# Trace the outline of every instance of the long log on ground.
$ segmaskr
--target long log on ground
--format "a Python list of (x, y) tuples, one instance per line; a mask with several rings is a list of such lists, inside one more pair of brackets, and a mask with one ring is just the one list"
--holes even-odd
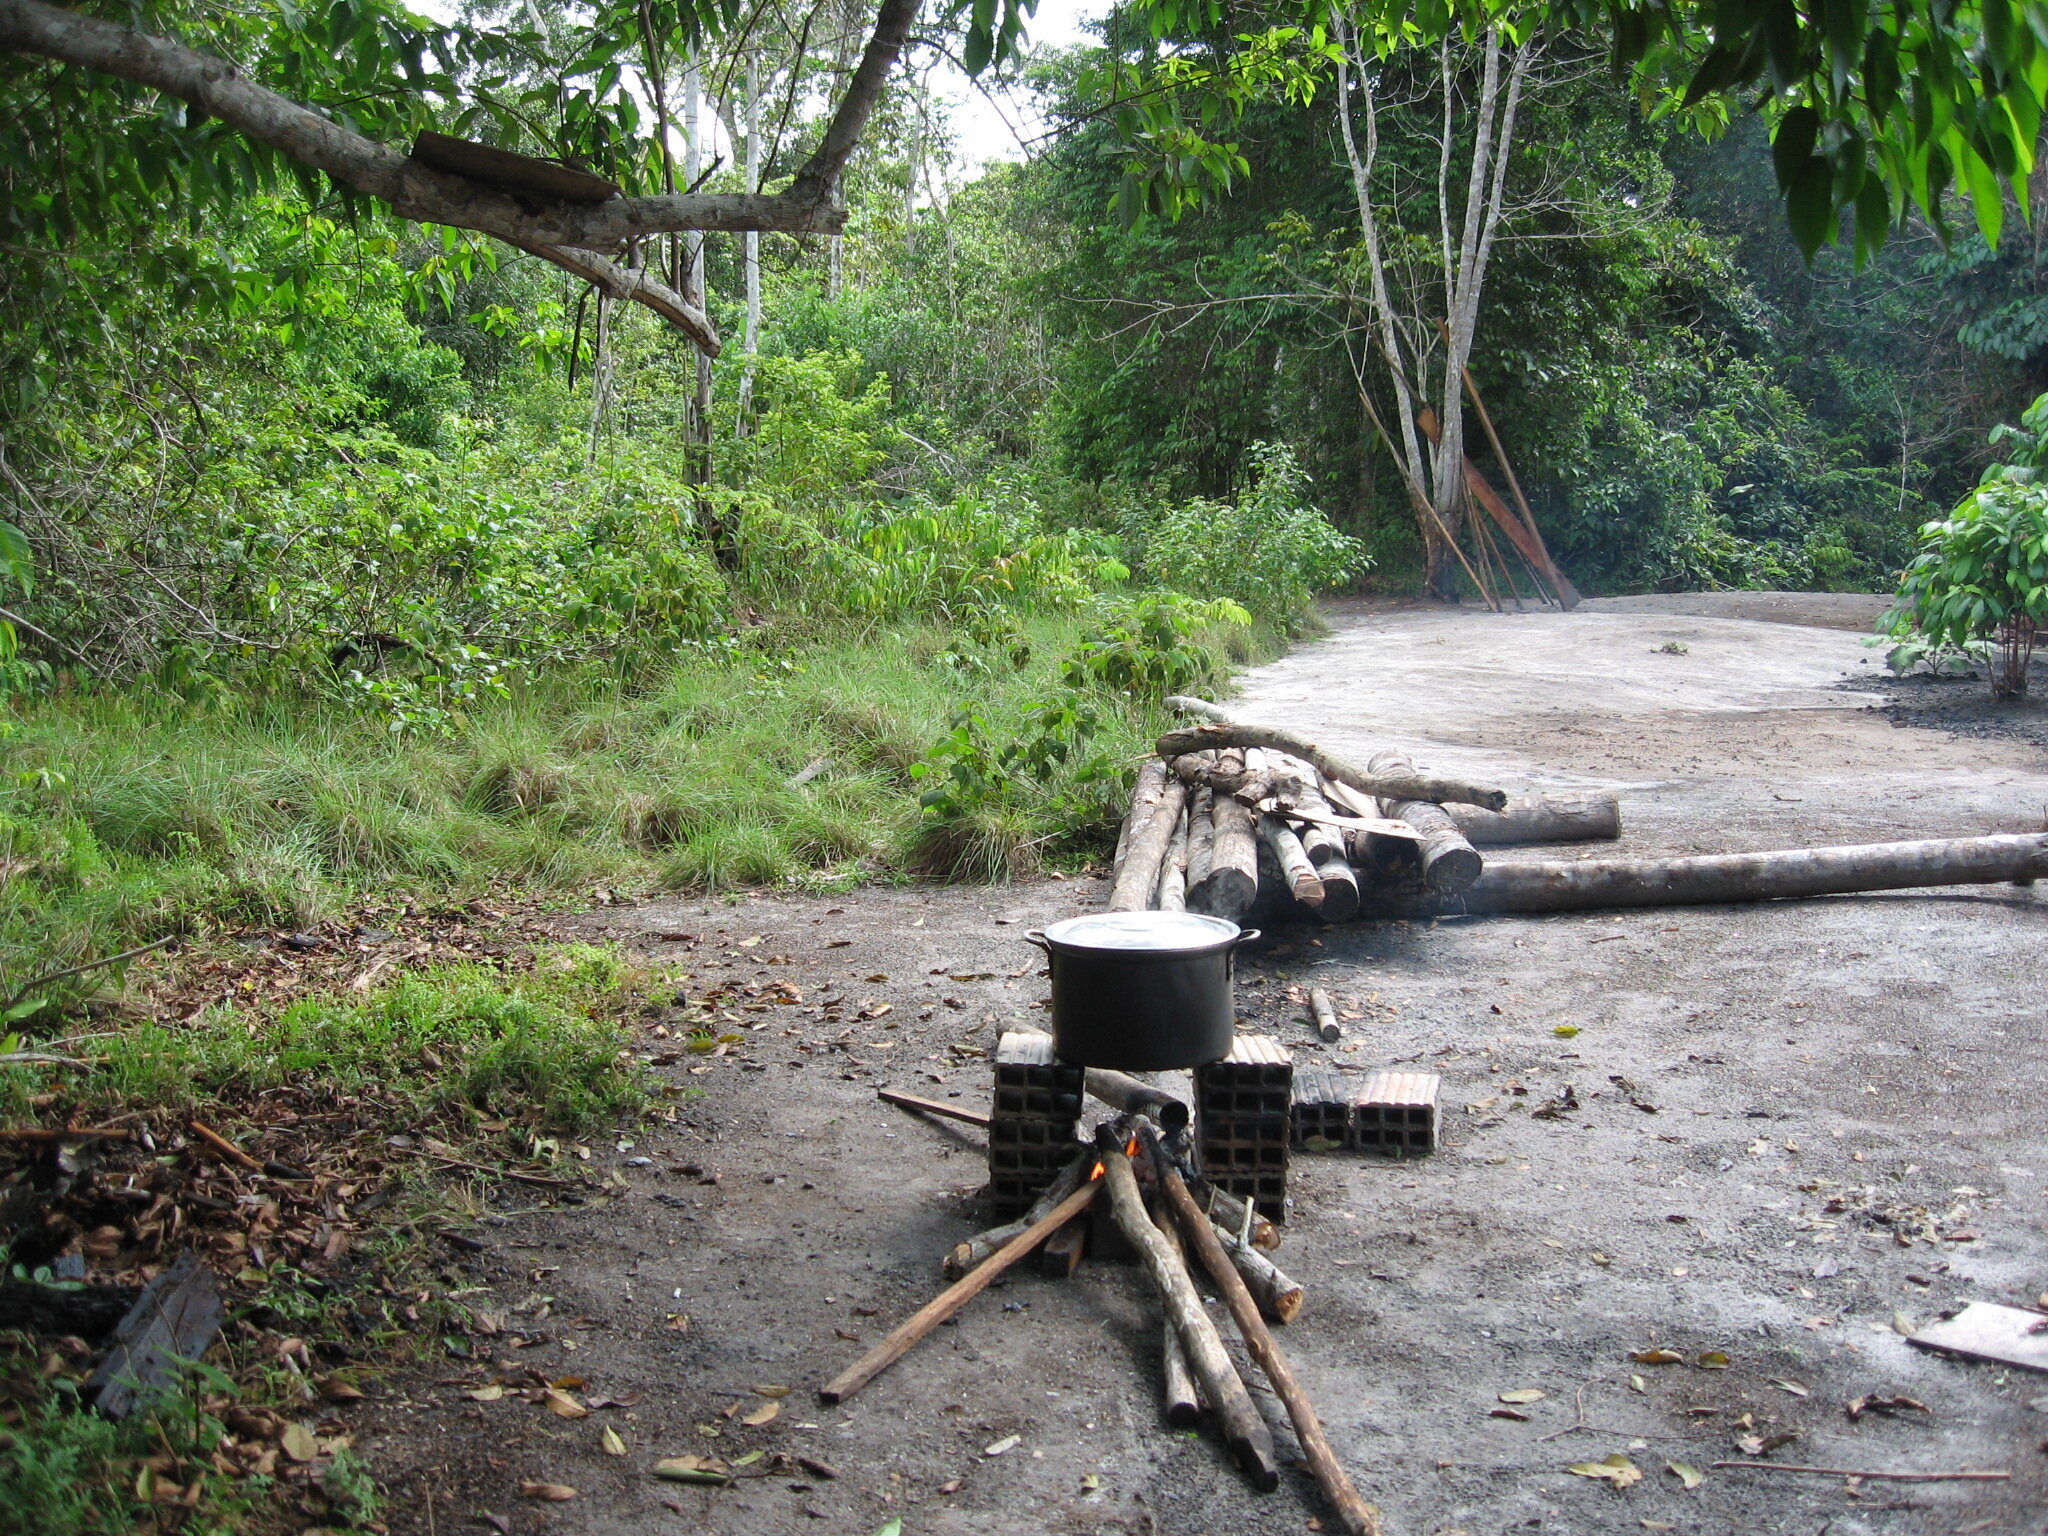
[[(1201, 1406), (1200, 1393), (1176, 1328), (1169, 1317), (1163, 1324), (1162, 1388), (1164, 1416), (1170, 1427), (1191, 1428), (1199, 1423)], [(1185, 1270), (1185, 1257), (1177, 1227), (1170, 1213), (1162, 1206), (1153, 1213), (1154, 1224)]]
[[(1239, 922), (1250, 909), (1258, 894), (1258, 842), (1251, 811), (1225, 793), (1213, 793), (1210, 806), (1212, 824), (1209, 865), (1200, 880), (1191, 882), (1188, 895), (1188, 910)], [(1243, 772), (1243, 753), (1239, 751), (1218, 753), (1219, 771)]]
[(1263, 812), (1258, 815), (1260, 836), (1278, 863), (1284, 883), (1298, 902), (1312, 910), (1319, 910), (1323, 900), (1323, 884), (1320, 875), (1309, 859), (1299, 837), (1280, 816)]
[(1227, 710), (1216, 704), (1196, 697), (1175, 695), (1167, 697), (1163, 702), (1169, 708), (1181, 713), (1191, 715), (1209, 723), (1232, 723), (1233, 717)]
[(1188, 795), (1187, 786), (1176, 778), (1166, 777), (1162, 763), (1158, 802), (1139, 823), (1134, 803), (1133, 828), (1126, 852), (1125, 863), (1116, 880), (1109, 905), (1109, 911), (1150, 910), (1162, 865), (1170, 850)]
[[(1382, 798), (1381, 812), (1414, 828), (1424, 836), (1420, 851), (1422, 882), (1426, 891), (1438, 897), (1451, 896), (1469, 887), (1483, 872), (1483, 860), (1443, 806), (1425, 797)], [(1413, 771), (1408, 757), (1397, 750), (1385, 750), (1370, 760), (1373, 771), (1395, 777)]]
[(971, 1272), (1020, 1234), (1029, 1229), (1080, 1187), (1093, 1161), (1092, 1155), (1082, 1150), (1044, 1190), (1021, 1219), (984, 1231), (953, 1247), (942, 1266), (946, 1279), (956, 1280)]
[(1313, 1406), (1261, 1317), (1257, 1306), (1217, 1236), (1169, 1160), (1156, 1157), (1162, 1189), (1186, 1237), (1222, 1295), (1246, 1345), (1286, 1407), (1309, 1466), (1350, 1536), (1383, 1536), (1377, 1509), (1359, 1495), (1334, 1453)]
[(1293, 1322), (1300, 1313), (1305, 1300), (1305, 1290), (1257, 1248), (1241, 1243), (1236, 1235), (1217, 1227), (1217, 1235), (1236, 1270), (1266, 1318), (1283, 1325)]
[[(1272, 1491), (1279, 1483), (1270, 1433), (1240, 1379), (1179, 1255), (1165, 1241), (1147, 1213), (1118, 1126), (1108, 1124), (1098, 1129), (1098, 1153), (1105, 1166), (1104, 1180), (1117, 1226), (1141, 1258), (1174, 1325), (1191, 1368), (1221, 1426), (1231, 1451), (1260, 1491)], [(1236, 1278), (1225, 1259), (1224, 1268)]]
[(2048, 834), (2014, 834), (1658, 859), (1511, 862), (1490, 864), (1478, 881), (1452, 903), (1453, 909), (1479, 913), (1520, 913), (1746, 902), (1887, 890), (2030, 881), (2048, 876)]
[(116, 1328), (112, 1345), (86, 1383), (82, 1394), (105, 1417), (122, 1419), (157, 1398), (182, 1387), (188, 1367), (205, 1354), (225, 1317), (225, 1307), (212, 1272), (195, 1253), (183, 1252), (146, 1287)]
[(1295, 732), (1278, 727), (1234, 722), (1221, 722), (1181, 728), (1159, 737), (1156, 748), (1163, 759), (1225, 746), (1270, 748), (1302, 759), (1325, 776), (1342, 782), (1362, 793), (1388, 799), (1474, 804), (1498, 811), (1508, 800), (1504, 791), (1459, 780), (1409, 772), (1401, 775), (1378, 775), (1360, 768)]
[(1511, 796), (1505, 811), (1494, 813), (1463, 806), (1448, 812), (1466, 839), (1477, 846), (1497, 846), (1615, 840), (1621, 836), (1621, 820), (1617, 798), (1612, 794), (1590, 793), (1582, 795), (1530, 794)]
[(853, 1365), (818, 1390), (820, 1401), (829, 1406), (844, 1401), (901, 1357), (924, 1336), (955, 1313), (1007, 1269), (1032, 1252), (1044, 1240), (1089, 1206), (1100, 1190), (1100, 1180), (1090, 1179), (1039, 1220), (992, 1255), (987, 1261), (926, 1304)]
[(1164, 1090), (1112, 1069), (1087, 1068), (1084, 1077), (1086, 1091), (1101, 1102), (1125, 1113), (1145, 1115), (1169, 1133), (1179, 1132), (1190, 1123), (1191, 1113), (1186, 1103)]

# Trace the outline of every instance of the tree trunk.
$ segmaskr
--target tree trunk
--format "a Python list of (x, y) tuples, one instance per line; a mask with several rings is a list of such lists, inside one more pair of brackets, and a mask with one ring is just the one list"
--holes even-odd
[[(1191, 884), (1188, 894), (1189, 910), (1238, 922), (1250, 909), (1258, 894), (1258, 844), (1250, 811), (1226, 794), (1213, 794), (1210, 803), (1212, 826), (1209, 867), (1200, 880)], [(1243, 753), (1228, 751), (1218, 753), (1218, 771), (1232, 770), (1242, 773)]]
[[(748, 231), (742, 236), (746, 310), (742, 349), (743, 359), (735, 432), (743, 434), (751, 413), (755, 366), (762, 320), (762, 299), (759, 231)], [(758, 193), (761, 173), (760, 86), (758, 59), (750, 54), (746, 63), (745, 150), (745, 191), (750, 194)]]
[(1745, 902), (1859, 892), (2004, 882), (2029, 883), (2048, 873), (2048, 834), (2016, 834), (1945, 840), (1929, 840), (1661, 859), (1501, 862), (1492, 865), (1449, 906), (1474, 913), (1536, 912)]
[(1282, 879), (1296, 901), (1319, 912), (1324, 898), (1321, 876), (1308, 858), (1299, 838), (1283, 819), (1276, 815), (1262, 812), (1259, 816), (1260, 836), (1278, 864)]
[(1992, 698), (2003, 700), (2024, 697), (2028, 690), (2028, 672), (2036, 641), (2036, 627), (2030, 619), (2018, 617), (2001, 624), (1997, 631), (1989, 669)]
[[(1381, 813), (1415, 828), (1424, 837), (1419, 851), (1423, 887), (1435, 896), (1451, 896), (1469, 887), (1481, 874), (1484, 862), (1442, 805), (1428, 799), (1382, 799)], [(1403, 752), (1388, 750), (1375, 755), (1368, 766), (1371, 773), (1393, 777), (1413, 774), (1412, 764)]]
[(1454, 779), (1420, 775), (1411, 770), (1398, 775), (1377, 775), (1359, 768), (1293, 731), (1273, 726), (1231, 722), (1183, 727), (1160, 736), (1156, 746), (1161, 757), (1169, 759), (1219, 746), (1270, 748), (1304, 760), (1325, 777), (1345, 784), (1363, 794), (1377, 797), (1471, 804), (1497, 810), (1507, 803), (1505, 791)]
[(1163, 863), (1171, 847), (1187, 797), (1187, 787), (1175, 779), (1166, 779), (1162, 766), (1157, 802), (1148, 811), (1141, 824), (1137, 819), (1138, 808), (1134, 800), (1132, 830), (1125, 852), (1125, 863), (1116, 880), (1109, 904), (1109, 911), (1150, 910)]

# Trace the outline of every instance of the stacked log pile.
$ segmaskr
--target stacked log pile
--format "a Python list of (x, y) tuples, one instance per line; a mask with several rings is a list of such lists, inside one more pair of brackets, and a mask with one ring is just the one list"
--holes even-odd
[(1145, 764), (1120, 841), (1111, 910), (1181, 909), (1237, 921), (1295, 916), (1335, 923), (1366, 917), (1532, 912), (1730, 902), (1975, 883), (2030, 883), (2048, 871), (2048, 832), (1663, 859), (1521, 860), (1488, 864), (1479, 848), (1618, 839), (1622, 821), (1614, 795), (1582, 792), (1521, 794), (1424, 771), (1397, 749), (1377, 752), (1363, 767), (1284, 727), (1241, 721), (1207, 701), (1182, 697), (1167, 702), (1202, 722), (1166, 733), (1157, 742), (1159, 758)]

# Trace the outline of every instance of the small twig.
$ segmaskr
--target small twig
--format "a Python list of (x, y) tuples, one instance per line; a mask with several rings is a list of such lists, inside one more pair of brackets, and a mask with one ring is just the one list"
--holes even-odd
[(1847, 1478), (1909, 1482), (1928, 1482), (1958, 1480), (1992, 1481), (2011, 1479), (2011, 1472), (2002, 1470), (1935, 1472), (1901, 1472), (1860, 1470), (1742, 1460), (1724, 1460), (1711, 1463), (1712, 1468), (1725, 1469), (1745, 1468), (1779, 1472), (1833, 1476)]
[(80, 1059), (46, 1052), (28, 1051), (17, 1051), (0, 1054), (0, 1065), (17, 1064), (41, 1064), (58, 1065), (83, 1069), (89, 1068), (93, 1063)]
[(189, 1129), (216, 1152), (247, 1169), (259, 1173), (265, 1172), (263, 1163), (243, 1151), (226, 1138), (193, 1117), (186, 1122)]
[(116, 964), (162, 948), (174, 942), (178, 935), (172, 934), (146, 944), (116, 954), (29, 978), (0, 1004), (0, 1015), (8, 1012), (32, 993), (60, 980), (106, 966)]
[(25, 1128), (13, 1129), (0, 1129), (0, 1141), (25, 1142), (57, 1142), (84, 1139), (129, 1140), (133, 1134), (126, 1128), (114, 1127), (63, 1129)]
[(404, 1154), (434, 1160), (452, 1166), (532, 1184), (564, 1188), (573, 1187), (573, 1182), (535, 1174), (477, 1164), (444, 1154), (409, 1148), (389, 1148)]

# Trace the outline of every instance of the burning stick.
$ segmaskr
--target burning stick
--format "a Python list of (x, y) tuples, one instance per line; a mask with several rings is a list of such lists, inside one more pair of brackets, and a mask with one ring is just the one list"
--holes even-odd
[(1337, 1461), (1313, 1407), (1261, 1317), (1252, 1296), (1170, 1160), (1155, 1155), (1162, 1190), (1182, 1228), (1229, 1307), (1243, 1340), (1286, 1407), (1311, 1469), (1350, 1536), (1383, 1536), (1377, 1509), (1362, 1499)]
[(1169, 1134), (1184, 1130), (1190, 1122), (1190, 1111), (1185, 1103), (1171, 1094), (1121, 1072), (1103, 1068), (1087, 1068), (1084, 1079), (1086, 1091), (1101, 1102), (1126, 1113), (1142, 1114), (1152, 1119)]
[(1091, 1204), (1101, 1186), (1100, 1179), (1093, 1176), (1034, 1224), (1007, 1243), (975, 1271), (946, 1289), (895, 1329), (885, 1340), (818, 1391), (821, 1402), (833, 1406), (847, 1399), (910, 1350), (915, 1343), (955, 1313), (996, 1278), (1036, 1248), (1038, 1244)]
[[(1131, 1122), (1120, 1120), (1097, 1128), (1097, 1145), (1117, 1226), (1145, 1263), (1178, 1336), (1194, 1374), (1222, 1426), (1229, 1447), (1258, 1489), (1270, 1492), (1279, 1485), (1271, 1437), (1229, 1359), (1214, 1323), (1209, 1319), (1186, 1268), (1147, 1215), (1127, 1151), (1121, 1142)], [(1236, 1281), (1226, 1258), (1222, 1264)]]
[(1048, 1213), (1079, 1188), (1093, 1163), (1092, 1152), (1083, 1151), (1061, 1172), (1020, 1219), (985, 1231), (956, 1246), (944, 1260), (943, 1271), (948, 1280), (957, 1280), (973, 1271), (1018, 1235), (1034, 1226)]

